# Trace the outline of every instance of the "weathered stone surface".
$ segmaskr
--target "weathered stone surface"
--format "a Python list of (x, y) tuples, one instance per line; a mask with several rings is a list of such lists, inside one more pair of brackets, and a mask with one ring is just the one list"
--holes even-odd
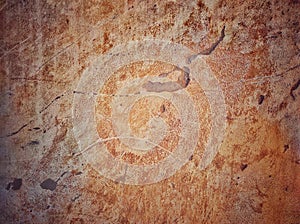
[(0, 1), (0, 126), (0, 223), (299, 223), (300, 217), (300, 86), (300, 2), (296, 0), (272, 1), (181, 0), (149, 1), (130, 0), (72, 1), (43, 0), (39, 1)]

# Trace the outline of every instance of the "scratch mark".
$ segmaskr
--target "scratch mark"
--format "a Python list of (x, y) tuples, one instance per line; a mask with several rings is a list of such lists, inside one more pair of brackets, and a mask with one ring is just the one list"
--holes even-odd
[(58, 96), (50, 102), (46, 107), (42, 109), (39, 113), (41, 113), (47, 109), (57, 100), (64, 96), (64, 94)]
[(43, 79), (27, 78), (17, 77), (13, 77), (9, 79), (14, 80), (23, 80), (37, 82), (53, 82), (57, 84), (60, 83), (66, 84), (67, 83), (62, 81), (58, 81), (47, 79)]
[(216, 48), (219, 44), (221, 42), (222, 42), (225, 36), (225, 26), (224, 26), (221, 32), (221, 34), (218, 40), (214, 43), (213, 44), (211, 47), (199, 53), (202, 55), (210, 55)]
[(100, 93), (98, 94), (94, 92), (88, 92), (78, 91), (74, 90), (73, 93), (74, 94), (90, 95), (99, 96), (115, 97), (128, 97), (132, 96), (143, 95), (139, 92), (131, 94), (122, 94), (124, 95), (120, 94), (102, 94)]
[(61, 178), (67, 174), (68, 173), (70, 172), (68, 171), (64, 171), (66, 172), (63, 172), (60, 176), (55, 182), (58, 183), (61, 179)]
[(94, 95), (98, 95), (98, 94), (93, 92), (89, 93), (88, 92), (76, 91), (74, 89), (73, 93), (76, 94), (90, 95), (88, 94)]
[(87, 151), (92, 148), (99, 143), (103, 142), (103, 140), (102, 139), (98, 139), (98, 140), (94, 142), (81, 151), (74, 155), (74, 157), (77, 157), (81, 155)]
[(131, 139), (143, 141), (161, 149), (170, 154), (171, 157), (173, 153), (166, 148), (158, 144), (146, 139), (142, 138), (126, 136), (114, 136), (116, 137), (112, 137), (103, 139), (99, 139), (94, 142), (81, 151), (80, 151), (72, 157), (77, 157), (81, 155), (87, 151), (92, 148), (96, 145), (100, 143), (107, 142), (112, 140), (125, 139)]
[[(93, 31), (95, 29), (91, 29), (86, 32), (82, 34), (75, 40), (71, 43), (53, 55), (43, 63), (39, 66), (35, 72), (36, 73), (37, 73), (47, 64), (56, 57), (64, 52), (78, 41), (87, 34)], [(110, 18), (106, 20), (105, 21), (107, 22), (102, 22), (98, 24), (95, 25), (94, 28), (99, 27), (103, 25), (108, 23), (108, 22), (113, 20), (115, 18), (112, 18), (114, 17)]]
[(300, 83), (300, 78), (292, 87), (290, 91), (290, 94), (294, 101), (296, 99), (294, 94), (292, 93), (299, 87)]
[(69, 172), (67, 171), (66, 171), (62, 173), (60, 177), (62, 177)]
[(32, 37), (28, 37), (23, 40), (14, 45), (13, 47), (9, 49), (2, 55), (1, 55), (0, 59), (1, 59), (8, 54), (18, 47), (20, 45), (24, 43), (30, 39)]
[(27, 125), (31, 122), (27, 122), (29, 123), (25, 124), (16, 131), (9, 134), (5, 136), (1, 136), (0, 138), (9, 137), (10, 137), (17, 134), (27, 126), (29, 126)]
[(77, 195), (70, 200), (73, 202), (74, 202), (78, 199), (80, 198), (81, 194), (79, 194)]
[(35, 72), (36, 73), (37, 73), (47, 64), (56, 57), (58, 56), (69, 48), (77, 42), (75, 41), (71, 43), (70, 44), (63, 48), (59, 51), (53, 55), (43, 63), (39, 66)]
[(221, 34), (217, 41), (212, 44), (212, 46), (207, 49), (204, 50), (197, 54), (193, 55), (188, 58), (188, 64), (189, 64), (200, 55), (210, 55), (217, 47), (220, 43), (221, 42), (222, 42), (225, 36), (225, 26), (224, 26), (221, 32)]
[[(96, 29), (101, 26), (106, 24), (115, 19), (115, 16), (111, 16), (113, 17), (109, 18), (106, 20), (101, 21), (96, 24), (92, 26), (86, 26), (91, 28), (79, 36), (75, 41), (68, 45), (64, 48), (58, 52), (56, 53), (42, 64), (41, 64), (35, 72), (36, 73), (37, 73), (48, 63), (54, 58), (65, 51), (66, 50), (78, 41), (83, 37)], [(0, 59), (4, 56), (8, 54), (13, 50), (20, 44), (22, 44), (23, 43), (18, 43), (17, 45), (10, 49), (3, 55), (0, 56)], [(40, 36), (33, 41), (33, 42), (37, 42), (43, 36)], [(7, 7), (11, 8), (14, 7), (18, 2)], [(7, 6), (7, 2), (0, 10), (0, 11)], [(27, 41), (25, 38), (24, 42)]]
[(5, 2), (0, 9), (0, 13), (7, 5), (7, 2)]
[(300, 67), (300, 64), (296, 65), (290, 68), (283, 72), (284, 73), (288, 72)]
[(237, 81), (233, 82), (227, 82), (223, 80), (222, 79), (221, 83), (226, 84), (233, 85), (241, 83), (245, 83), (248, 82), (250, 84), (257, 84), (267, 79), (275, 78), (276, 77), (283, 78), (283, 76), (284, 74), (294, 70), (300, 67), (300, 64), (297, 65), (292, 67), (280, 73), (275, 74), (268, 76), (260, 76), (252, 78), (246, 79), (243, 78)]

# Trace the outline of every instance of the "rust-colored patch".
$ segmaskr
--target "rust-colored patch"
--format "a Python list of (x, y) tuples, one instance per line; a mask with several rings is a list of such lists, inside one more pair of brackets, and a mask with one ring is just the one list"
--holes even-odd
[[(299, 0), (281, 1), (215, 1), (213, 9), (206, 7), (208, 1), (154, 1), (119, 0), (89, 1), (48, 1), (0, 1), (0, 19), (2, 28), (0, 56), (1, 122), (1, 163), (4, 168), (0, 185), (10, 189), (1, 193), (1, 206), (0, 223), (225, 223), (298, 223), (300, 184), (297, 127), (299, 88), (297, 76), (299, 56)], [(104, 178), (90, 166), (79, 151), (72, 129), (72, 98), (80, 77), (95, 59), (119, 44), (150, 39), (171, 41), (188, 47), (196, 54), (210, 48), (218, 39), (225, 25), (225, 38), (210, 55), (201, 56), (207, 62), (220, 84), (226, 99), (228, 125), (222, 146), (212, 163), (204, 170), (198, 169), (214, 119), (208, 99), (191, 73), (189, 83), (185, 86), (184, 79), (178, 81), (192, 100), (199, 116), (199, 139), (193, 155), (187, 163), (171, 177), (158, 183), (145, 186), (130, 186)], [(177, 66), (161, 62), (143, 61), (125, 66), (110, 77), (98, 93), (89, 93), (96, 101), (95, 112), (99, 137), (104, 139), (116, 136), (111, 120), (112, 108), (111, 103), (116, 99), (115, 95), (126, 82), (133, 84), (130, 80), (158, 76), (176, 82), (178, 78), (169, 73)], [(136, 152), (116, 138), (101, 144), (115, 157), (131, 164), (147, 164), (163, 160), (169, 153), (157, 146), (148, 152)], [(162, 138), (160, 146), (173, 151), (180, 137), (180, 119), (169, 101), (155, 107), (154, 117), (166, 121), (168, 127), (176, 127), (175, 132)], [(130, 125), (136, 135), (146, 135), (146, 125), (132, 118)], [(52, 191), (42, 189), (39, 185), (50, 177), (57, 181), (57, 187)], [(14, 177), (24, 180), (19, 190), (13, 191), (11, 183)], [(141, 114), (139, 118), (146, 122), (154, 116)]]

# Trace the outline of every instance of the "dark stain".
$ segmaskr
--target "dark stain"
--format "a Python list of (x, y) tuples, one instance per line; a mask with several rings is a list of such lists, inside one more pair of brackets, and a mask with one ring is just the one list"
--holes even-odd
[(279, 104), (281, 105), (278, 105), (272, 108), (268, 108), (268, 113), (276, 113), (281, 111), (285, 109), (287, 106), (288, 105), (286, 101), (285, 103), (284, 101)]
[(265, 96), (264, 95), (260, 95), (259, 98), (258, 103), (260, 106), (263, 102), (265, 98)]
[(149, 9), (155, 13), (157, 13), (158, 9), (157, 4), (154, 4), (153, 7), (152, 7)]
[(300, 26), (299, 25), (299, 22), (293, 22), (292, 24), (296, 27)]
[(284, 152), (283, 150), (284, 154), (289, 148), (289, 145), (284, 145)]
[(78, 199), (80, 198), (81, 194), (79, 194), (75, 196), (70, 200), (73, 202), (74, 202)]
[(39, 127), (35, 127), (31, 129), (27, 129), (30, 131), (37, 130), (35, 131), (42, 129)]
[(42, 189), (50, 190), (52, 191), (56, 189), (57, 184), (58, 183), (53, 180), (49, 178), (45, 180), (40, 184), (40, 185)]
[(15, 190), (19, 190), (21, 188), (22, 184), (22, 179), (20, 178), (14, 178), (13, 182), (8, 183), (7, 188), (6, 186), (6, 190), (11, 190), (9, 189)]
[(183, 83), (182, 87), (185, 88), (187, 87), (190, 82), (190, 69), (188, 67), (184, 66), (183, 69), (184, 73), (183, 80), (181, 81), (179, 76), (178, 82), (182, 82)]
[(246, 164), (241, 164), (240, 167), (241, 171), (243, 171), (249, 166)]
[(69, 204), (66, 209), (69, 214), (71, 212), (72, 204)]
[(35, 145), (39, 145), (41, 143), (39, 141), (35, 140), (31, 141), (27, 144), (32, 146)]
[(287, 104), (286, 102), (282, 102), (279, 106), (279, 111), (280, 111), (286, 108)]
[(165, 105), (163, 103), (160, 108), (160, 112), (163, 113), (166, 111)]
[(193, 155), (192, 154), (189, 158), (189, 162), (190, 161), (193, 159)]
[(203, 2), (202, 1), (198, 1), (197, 4), (197, 6), (201, 9), (203, 9), (207, 8)]
[(76, 175), (80, 175), (84, 173), (80, 171), (76, 173), (74, 174)]
[(300, 83), (300, 78), (292, 87), (290, 91), (290, 95), (293, 99), (294, 101), (295, 99), (295, 95), (292, 93), (299, 87)]

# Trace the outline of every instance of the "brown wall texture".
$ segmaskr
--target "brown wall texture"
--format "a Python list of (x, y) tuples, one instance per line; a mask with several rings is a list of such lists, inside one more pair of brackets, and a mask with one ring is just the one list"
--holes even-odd
[(0, 218), (0, 223), (226, 223), (247, 224), (253, 223), (300, 224), (300, 5), (299, 0), (227, 0), (86, 0), (63, 1), (45, 0), (1, 0), (0, 5)]

